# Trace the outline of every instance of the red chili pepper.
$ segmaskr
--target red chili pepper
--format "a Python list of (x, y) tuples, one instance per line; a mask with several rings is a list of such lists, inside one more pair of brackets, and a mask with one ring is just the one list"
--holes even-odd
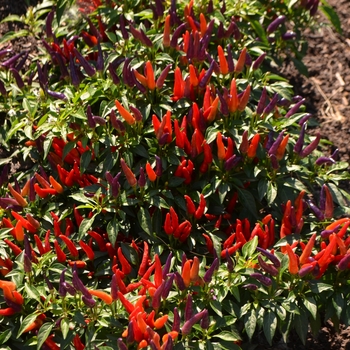
[(172, 100), (175, 102), (180, 99), (184, 96), (184, 82), (181, 71), (179, 67), (176, 67), (174, 73), (174, 82), (173, 95)]
[(142, 277), (145, 273), (148, 267), (149, 253), (149, 247), (147, 242), (145, 240), (144, 242), (144, 248), (142, 260), (138, 271), (138, 275)]
[(240, 73), (242, 71), (245, 64), (246, 58), (247, 49), (245, 46), (241, 52), (235, 67), (235, 73)]
[(187, 195), (184, 195), (184, 197), (186, 201), (186, 206), (188, 215), (192, 215), (196, 212), (196, 208), (194, 203), (191, 198)]
[(240, 111), (244, 111), (244, 110), (248, 103), (250, 95), (251, 87), (249, 84), (244, 91), (242, 96), (239, 102), (238, 109)]
[(136, 282), (128, 284), (128, 286), (126, 288), (126, 292), (128, 293), (133, 291), (142, 285), (142, 282)]
[(50, 236), (50, 230), (47, 230), (46, 234), (45, 235), (45, 253), (51, 251), (50, 240), (49, 242)]
[(51, 339), (55, 336), (54, 335), (50, 335), (45, 341), (46, 342), (44, 342), (47, 347), (51, 350), (60, 350), (60, 347)]
[(320, 259), (318, 261), (320, 268), (326, 267), (329, 263), (331, 259), (331, 255), (333, 251), (336, 246), (336, 239), (332, 239), (331, 238), (331, 237), (334, 238), (334, 234), (335, 236), (334, 232), (329, 238), (330, 238), (330, 243), (327, 246), (324, 253)]
[(209, 253), (212, 254), (213, 254), (214, 250), (213, 242), (209, 235), (205, 234), (202, 234), (205, 239), (207, 248)]
[(122, 248), (120, 246), (117, 251), (118, 258), (120, 263), (121, 263), (122, 271), (125, 275), (129, 275), (131, 273), (132, 269), (132, 268), (130, 264), (123, 254), (122, 252)]
[(195, 212), (194, 217), (198, 220), (203, 216), (206, 206), (206, 201), (203, 194), (200, 194), (200, 202), (198, 207), (196, 211)]
[(62, 234), (58, 236), (66, 245), (70, 253), (74, 258), (78, 258), (79, 254), (78, 250), (77, 249), (71, 239), (67, 237)]
[(78, 227), (80, 227), (80, 225), (84, 218), (83, 217), (79, 212), (75, 205), (74, 204), (73, 210), (74, 216)]
[(58, 237), (63, 234), (62, 233), (61, 231), (59, 222), (56, 220), (53, 221), (54, 231), (55, 237)]
[(333, 217), (334, 207), (333, 198), (331, 193), (327, 185), (324, 185), (323, 187), (324, 189), (326, 198), (325, 203), (325, 209), (324, 214), (326, 219), (329, 219)]
[(116, 293), (118, 293), (118, 297), (121, 302), (123, 305), (126, 311), (130, 314), (134, 309), (134, 305), (125, 298), (123, 294), (119, 291)]
[(80, 239), (79, 244), (84, 251), (90, 261), (94, 261), (94, 256), (95, 258), (94, 252), (90, 246), (83, 241), (81, 240)]
[(189, 221), (187, 220), (183, 222), (182, 222), (174, 232), (173, 234), (174, 238), (179, 239), (181, 235), (184, 230), (187, 226), (191, 225)]
[(73, 339), (73, 343), (75, 350), (83, 350), (85, 349), (85, 345), (82, 342), (78, 334), (76, 334)]
[(88, 234), (96, 241), (100, 251), (103, 252), (105, 252), (107, 250), (106, 243), (103, 237), (98, 233), (94, 231), (88, 231)]
[(12, 251), (16, 257), (20, 254), (22, 253), (22, 249), (8, 239), (6, 238), (5, 237), (4, 241), (9, 247)]
[(127, 181), (131, 187), (136, 187), (137, 183), (137, 180), (134, 174), (131, 170), (126, 163), (123, 158), (121, 158), (120, 163), (125, 176), (126, 176)]
[(81, 269), (86, 268), (87, 264), (85, 261), (80, 260), (76, 260), (72, 261), (73, 260), (68, 260), (68, 262), (69, 266), (79, 268)]
[(17, 220), (21, 222), (22, 226), (31, 233), (36, 233), (37, 231), (37, 229), (30, 224), (30, 222), (23, 217), (21, 215), (14, 211), (11, 211), (12, 216)]
[(75, 177), (74, 169), (71, 169), (67, 176), (64, 180), (64, 184), (69, 187), (72, 187), (74, 185), (74, 181)]
[(123, 281), (122, 275), (125, 275), (118, 269), (116, 269), (114, 273), (116, 277), (116, 281), (118, 289), (122, 294), (126, 294), (127, 293), (127, 289), (124, 282)]
[(155, 263), (153, 263), (148, 269), (143, 276), (143, 280), (149, 280), (150, 277), (153, 272), (153, 271), (155, 268)]
[(228, 101), (227, 101), (229, 112), (232, 113), (236, 112), (237, 109), (239, 104), (239, 100), (238, 98), (236, 84), (236, 80), (234, 79), (232, 79), (230, 89), (230, 97)]
[(237, 243), (233, 246), (229, 248), (227, 248), (221, 251), (221, 255), (220, 253), (221, 258), (226, 258), (226, 250), (228, 251), (228, 255), (230, 256), (236, 252), (242, 245), (242, 242), (239, 242)]
[(339, 238), (343, 239), (345, 235), (347, 232), (347, 230), (350, 224), (350, 221), (346, 221), (348, 222), (345, 222), (343, 226), (339, 231), (337, 234)]
[(7, 307), (9, 308), (0, 309), (0, 316), (11, 316), (17, 312), (11, 307)]
[(57, 193), (55, 189), (47, 188), (42, 188), (38, 185), (40, 184), (35, 183), (34, 185), (34, 189), (36, 193), (37, 193), (40, 198), (45, 198), (50, 195), (56, 195)]
[(66, 255), (61, 248), (57, 240), (55, 238), (54, 242), (55, 252), (56, 250), (57, 261), (61, 263), (65, 263), (66, 261)]
[(157, 289), (160, 285), (161, 285), (163, 281), (162, 272), (162, 268), (159, 256), (157, 255), (159, 254), (155, 254), (155, 270), (154, 279), (154, 283)]
[(36, 243), (36, 245), (38, 249), (41, 256), (45, 254), (46, 253), (44, 248), (42, 242), (37, 234), (34, 234), (34, 239)]
[(24, 238), (24, 232), (23, 227), (21, 221), (18, 221), (15, 227), (16, 236), (16, 240), (20, 242), (23, 242)]
[(165, 19), (164, 23), (163, 38), (163, 46), (165, 47), (169, 47), (170, 45), (170, 34), (171, 26), (170, 22), (171, 20), (171, 16), (168, 14)]
[(151, 166), (149, 162), (147, 162), (146, 165), (146, 172), (148, 177), (151, 182), (154, 182), (157, 178), (157, 176), (155, 172)]

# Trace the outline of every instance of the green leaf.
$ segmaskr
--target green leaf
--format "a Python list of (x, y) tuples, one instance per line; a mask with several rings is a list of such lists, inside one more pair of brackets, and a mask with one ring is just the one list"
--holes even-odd
[(70, 151), (75, 147), (76, 143), (77, 142), (71, 141), (66, 144), (65, 145), (63, 149), (62, 159), (64, 160)]
[(10, 329), (7, 329), (3, 331), (0, 336), (0, 344), (4, 344), (11, 338), (12, 332)]
[(269, 205), (273, 203), (276, 198), (277, 194), (277, 192), (275, 184), (270, 181), (268, 182), (267, 193), (267, 201)]
[(114, 246), (118, 235), (119, 229), (119, 224), (116, 219), (115, 217), (108, 223), (107, 227), (107, 231), (108, 237), (112, 245), (113, 246)]
[(268, 40), (266, 36), (266, 33), (264, 29), (258, 20), (250, 20), (250, 23), (253, 28), (258, 36), (265, 44), (269, 45)]
[(144, 207), (140, 207), (138, 212), (137, 215), (138, 220), (141, 227), (148, 235), (152, 235), (152, 226), (150, 214), (148, 209), (147, 211)]
[(341, 293), (340, 294), (339, 292), (334, 295), (333, 295), (331, 300), (337, 316), (338, 318), (339, 320), (344, 307), (345, 302), (344, 298)]
[(28, 30), (23, 29), (15, 32), (14, 31), (10, 31), (3, 35), (0, 39), (0, 44), (2, 44), (6, 42), (11, 41), (18, 38), (28, 36), (29, 33)]
[(294, 315), (294, 323), (295, 329), (301, 340), (304, 346), (306, 342), (306, 338), (308, 330), (308, 319), (305, 310), (301, 309), (300, 308), (300, 313), (299, 315), (297, 314)]
[(79, 240), (83, 239), (84, 235), (89, 231), (93, 224), (95, 219), (96, 214), (89, 218), (84, 218), (79, 227), (79, 231), (78, 238)]
[(293, 57), (291, 57), (291, 59), (294, 65), (299, 72), (300, 73), (306, 77), (310, 76), (309, 75), (307, 66), (300, 60)]
[(41, 297), (40, 294), (34, 286), (32, 284), (31, 286), (27, 283), (25, 283), (25, 290), (27, 295), (30, 299), (34, 299), (39, 302), (41, 301)]
[(37, 349), (40, 350), (45, 341), (48, 337), (54, 325), (54, 323), (52, 323), (46, 322), (48, 323), (44, 323), (40, 328), (37, 337)]
[(244, 258), (247, 259), (248, 259), (253, 256), (255, 252), (258, 245), (258, 236), (255, 236), (252, 240), (248, 241), (242, 248), (242, 253)]
[(314, 282), (310, 282), (310, 289), (312, 293), (317, 294), (321, 293), (321, 292), (329, 290), (333, 290), (333, 286), (325, 283), (319, 282), (312, 281)]
[(259, 200), (261, 200), (265, 197), (268, 187), (268, 180), (266, 178), (262, 178), (259, 180), (258, 187)]
[(35, 311), (35, 312), (26, 316), (21, 323), (17, 336), (18, 339), (21, 335), (30, 324), (35, 321), (40, 312), (39, 311)]
[(210, 303), (210, 305), (215, 313), (221, 317), (223, 316), (222, 313), (221, 307), (221, 303), (217, 300), (211, 300)]
[(251, 340), (255, 332), (257, 321), (256, 315), (256, 311), (255, 310), (251, 310), (245, 315), (244, 326), (245, 324), (245, 329), (250, 340)]
[(315, 299), (312, 297), (306, 297), (303, 301), (304, 304), (307, 309), (311, 314), (314, 320), (315, 319), (316, 321), (317, 313), (317, 305)]
[(234, 331), (224, 331), (220, 333), (215, 335), (215, 337), (217, 337), (223, 340), (228, 341), (234, 342), (240, 340), (242, 340), (241, 339), (238, 333)]
[(269, 344), (272, 345), (272, 340), (276, 330), (277, 324), (277, 317), (273, 311), (269, 310), (268, 310), (266, 311), (265, 311), (263, 319), (264, 320), (263, 325), (263, 330), (266, 338)]
[(249, 208), (250, 213), (255, 217), (257, 217), (257, 212), (255, 200), (253, 195), (248, 191), (244, 189), (238, 188), (237, 189), (240, 201), (244, 207)]
[(91, 150), (89, 150), (85, 152), (81, 155), (80, 172), (83, 174), (86, 170), (89, 165), (92, 158), (92, 155)]
[(66, 339), (67, 336), (69, 331), (69, 320), (65, 317), (63, 318), (62, 318), (60, 322), (60, 326), (63, 338), (64, 339)]
[(343, 34), (341, 26), (341, 22), (335, 10), (328, 4), (326, 0), (322, 0), (320, 1), (324, 4), (318, 7), (323, 13), (330, 21), (340, 35), (342, 35)]

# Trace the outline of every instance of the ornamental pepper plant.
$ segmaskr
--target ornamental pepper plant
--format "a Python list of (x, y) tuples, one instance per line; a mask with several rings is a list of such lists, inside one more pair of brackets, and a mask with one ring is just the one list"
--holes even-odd
[[(326, 141), (307, 133), (310, 117), (302, 97), (293, 95), (292, 86), (274, 71), (279, 62), (288, 56), (301, 67), (302, 29), (313, 25), (319, 1), (170, 1), (63, 0), (46, 1), (29, 10), (26, 33), (38, 39), (38, 51), (14, 53), (10, 45), (11, 35), (0, 39), (4, 46), (0, 53), (0, 106), (4, 116), (0, 132), (1, 147), (10, 155), (0, 161), (0, 342), (3, 349), (234, 349), (247, 348), (261, 330), (270, 344), (295, 330), (305, 343), (308, 326), (316, 333), (324, 320), (332, 319), (334, 324), (350, 323), (349, 293), (350, 239), (349, 194), (339, 185), (349, 179), (348, 164), (338, 160), (337, 152), (325, 155)], [(22, 166), (15, 172), (10, 164), (19, 160)]]

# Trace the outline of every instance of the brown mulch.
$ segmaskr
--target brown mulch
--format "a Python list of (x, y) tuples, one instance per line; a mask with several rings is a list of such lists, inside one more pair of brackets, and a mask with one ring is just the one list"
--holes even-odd
[[(287, 77), (295, 88), (295, 94), (305, 97), (308, 112), (313, 114), (318, 123), (317, 127), (310, 132), (314, 133), (319, 131), (323, 137), (329, 140), (334, 144), (329, 150), (339, 148), (341, 160), (350, 161), (350, 33), (350, 0), (327, 0), (335, 8), (341, 20), (344, 36), (340, 36), (331, 26), (324, 26), (319, 32), (306, 31), (306, 37), (309, 45), (308, 54), (303, 60), (309, 71), (309, 77), (304, 77), (291, 65), (285, 65), (280, 72)], [(316, 338), (309, 333), (305, 347), (295, 333), (291, 334), (288, 344), (283, 343), (277, 339), (272, 347), (265, 343), (262, 337), (257, 336), (254, 343), (259, 345), (246, 348), (252, 349), (299, 350), (309, 349), (316, 350), (350, 350), (350, 327), (341, 326), (338, 333), (330, 322), (326, 322)], [(16, 14), (21, 15), (26, 13), (26, 0), (0, 0), (0, 20), (10, 14)], [(27, 50), (33, 44), (24, 38), (14, 41), (13, 47), (15, 51)], [(21, 29), (21, 23), (5, 23), (0, 25), (0, 36), (11, 30)], [(35, 5), (38, 0), (30, 0), (30, 5)], [(325, 21), (320, 15), (320, 21)]]

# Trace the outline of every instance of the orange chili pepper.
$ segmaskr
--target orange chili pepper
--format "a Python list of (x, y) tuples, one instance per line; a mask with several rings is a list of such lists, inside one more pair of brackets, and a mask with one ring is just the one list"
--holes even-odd
[(316, 233), (314, 233), (309, 240), (300, 256), (299, 260), (301, 264), (304, 264), (308, 262), (308, 259), (310, 256), (316, 240)]
[(200, 16), (200, 28), (201, 36), (203, 37), (207, 30), (207, 23), (205, 17), (205, 16), (201, 11), (199, 18)]
[(137, 180), (134, 174), (131, 170), (126, 163), (122, 157), (120, 161), (122, 169), (130, 186), (132, 187), (136, 187), (137, 183)]
[(11, 185), (12, 184), (8, 183), (8, 189), (9, 189), (11, 194), (18, 203), (20, 206), (25, 207), (28, 205), (28, 202), (24, 199), (22, 195), (15, 190)]
[(248, 148), (247, 153), (247, 157), (252, 159), (253, 158), (256, 156), (256, 152), (259, 145), (260, 138), (260, 134), (255, 134), (252, 139)]
[(197, 256), (195, 256), (193, 260), (193, 262), (190, 271), (190, 278), (191, 282), (196, 282), (199, 276), (199, 260)]
[(157, 176), (155, 172), (151, 166), (149, 162), (147, 162), (146, 165), (146, 172), (148, 177), (151, 182), (154, 182), (157, 178)]
[(155, 77), (154, 76), (154, 71), (151, 62), (148, 60), (146, 63), (145, 68), (146, 72), (146, 76), (147, 86), (150, 90), (154, 90), (156, 87)]
[(324, 229), (327, 230), (333, 230), (336, 226), (341, 225), (347, 222), (350, 222), (350, 219), (348, 218), (343, 218), (339, 219), (329, 225)]
[(49, 178), (49, 180), (52, 186), (56, 191), (57, 192), (61, 194), (64, 190), (61, 184), (56, 181), (51, 175)]
[(240, 111), (244, 111), (249, 100), (250, 95), (251, 87), (252, 86), (248, 85), (243, 93), (243, 94), (239, 102), (238, 109)]
[(289, 257), (289, 272), (292, 274), (297, 274), (299, 270), (298, 264), (298, 260), (296, 255), (289, 244), (286, 244), (285, 248)]
[(224, 160), (225, 156), (225, 151), (226, 153), (225, 147), (223, 143), (222, 136), (221, 132), (219, 132), (218, 131), (216, 140), (218, 151), (218, 159), (220, 160)]
[(240, 73), (243, 69), (245, 63), (246, 57), (247, 48), (245, 46), (241, 52), (236, 65), (235, 68), (235, 73)]
[(171, 18), (170, 14), (166, 16), (164, 24), (163, 39), (163, 46), (165, 47), (169, 47), (170, 45), (170, 24)]
[(24, 238), (24, 232), (23, 227), (21, 221), (18, 221), (15, 227), (16, 236), (16, 240), (20, 242), (23, 242)]
[(36, 173), (35, 174), (36, 179), (43, 188), (50, 188), (50, 185), (45, 178), (43, 178), (40, 174)]
[(220, 70), (221, 74), (226, 75), (229, 71), (227, 60), (224, 54), (224, 52), (221, 46), (219, 44), (217, 48), (219, 58), (219, 62)]
[(168, 319), (168, 315), (164, 315), (158, 318), (154, 321), (154, 326), (156, 329), (160, 329), (164, 326)]
[(92, 290), (90, 289), (89, 291), (91, 295), (95, 296), (103, 301), (108, 305), (112, 304), (113, 300), (111, 296), (105, 292), (104, 291), (96, 290)]
[(192, 261), (188, 260), (184, 263), (182, 271), (182, 276), (184, 283), (186, 287), (190, 287), (189, 286), (191, 282), (191, 262)]
[(135, 123), (135, 119), (133, 115), (122, 106), (118, 100), (115, 100), (115, 104), (120, 114), (129, 125), (133, 125)]
[(181, 71), (179, 67), (176, 67), (174, 73), (174, 83), (173, 94), (173, 98), (172, 98), (175, 102), (183, 97), (184, 93), (184, 82)]
[(287, 144), (288, 144), (289, 136), (289, 134), (287, 134), (283, 139), (280, 144), (276, 152), (276, 157), (279, 162), (284, 156)]
[(232, 79), (230, 89), (230, 96), (228, 103), (228, 108), (230, 112), (230, 113), (234, 113), (237, 109), (239, 104), (238, 94), (237, 96), (236, 80), (234, 79)]

